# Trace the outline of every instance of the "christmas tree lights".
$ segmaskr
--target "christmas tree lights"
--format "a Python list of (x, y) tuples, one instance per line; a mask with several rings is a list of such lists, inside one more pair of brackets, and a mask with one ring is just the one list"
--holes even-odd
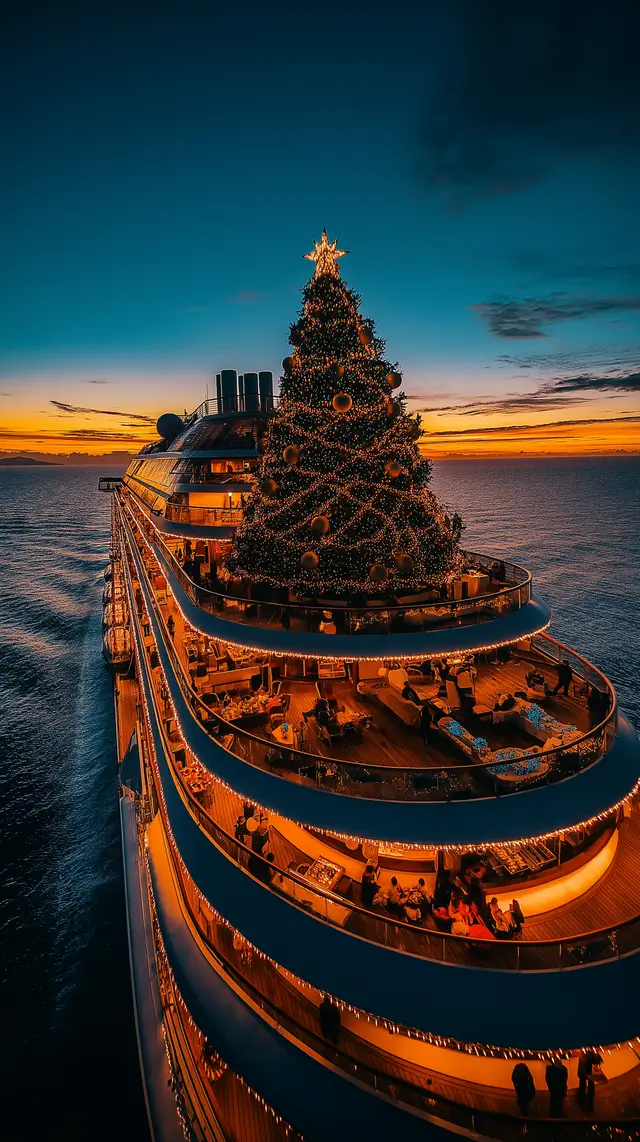
[(279, 588), (288, 588), (313, 596), (355, 593), (370, 596), (445, 584), (459, 571), (458, 544), (462, 525), (458, 515), (449, 520), (429, 486), (431, 466), (417, 448), (421, 420), (407, 414), (398, 367), (384, 358), (384, 342), (376, 335), (373, 323), (359, 315), (359, 297), (345, 286), (336, 262), (344, 255), (323, 231), (322, 239), (306, 257), (315, 262), (314, 276), (303, 291), (304, 304), (298, 321), (290, 329), (294, 354), (283, 361), (281, 401), (265, 436), (260, 474), (237, 532), (228, 565), (231, 574)]

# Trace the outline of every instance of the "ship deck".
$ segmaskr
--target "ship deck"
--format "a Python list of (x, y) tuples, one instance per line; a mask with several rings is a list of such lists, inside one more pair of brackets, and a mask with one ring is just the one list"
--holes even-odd
[[(640, 812), (622, 823), (617, 851), (610, 867), (596, 884), (576, 900), (543, 915), (528, 916), (520, 943), (573, 939), (631, 920), (640, 913), (640, 882), (635, 874), (640, 864)], [(366, 765), (369, 758), (379, 764), (407, 766), (452, 764), (450, 753), (436, 745), (425, 748), (418, 733), (398, 726), (394, 716), (381, 707), (376, 710), (370, 740), (351, 747), (350, 760)], [(531, 656), (527, 654), (514, 661), (490, 667), (483, 678), (478, 670), (477, 688), (517, 686), (530, 664)], [(214, 803), (210, 810), (213, 820), (231, 835), (243, 803), (240, 797), (222, 786), (216, 784)], [(311, 861), (309, 853), (286, 838), (273, 823), (270, 832), (270, 843), (278, 867), (285, 870)], [(284, 680), (283, 690), (291, 694), (290, 719), (301, 719), (303, 711), (311, 706), (316, 695), (315, 681)], [(424, 955), (424, 942), (420, 935), (421, 929), (388, 925), (386, 938), (401, 950)], [(486, 959), (485, 950), (470, 942), (451, 940), (447, 942), (447, 960), (452, 963), (475, 964)], [(552, 712), (583, 727), (587, 716), (580, 698), (558, 695), (550, 703), (554, 708)], [(349, 710), (366, 713), (369, 709), (348, 681), (331, 680), (332, 693)], [(346, 927), (350, 932), (375, 940), (379, 938), (379, 924), (375, 916), (353, 911)], [(161, 608), (166, 618), (172, 612), (176, 626), (175, 645), (186, 667), (186, 652), (183, 639), (184, 625), (181, 615), (170, 602)], [(387, 875), (395, 874), (406, 888), (419, 873), (408, 874), (400, 861), (393, 867), (387, 859)], [(323, 743), (318, 741), (312, 718), (308, 723), (308, 749), (326, 750), (322, 756), (330, 756)], [(557, 948), (549, 947), (547, 955), (540, 949), (540, 966), (557, 966)], [(495, 967), (510, 952), (492, 940), (490, 955)], [(352, 881), (350, 898), (356, 903), (361, 903), (359, 882)], [(373, 906), (371, 912), (388, 920), (390, 914), (384, 909)], [(552, 669), (547, 664), (545, 670), (550, 682), (553, 677)], [(333, 849), (333, 858), (340, 863), (340, 856)], [(503, 731), (504, 726), (488, 727)]]
[[(567, 939), (578, 940), (582, 935), (618, 925), (640, 914), (640, 881), (636, 875), (640, 863), (640, 811), (636, 811), (620, 825), (618, 846), (612, 864), (593, 887), (573, 901), (544, 914), (527, 916), (519, 944)], [(512, 944), (506, 949), (499, 941), (493, 941), (479, 949), (476, 942), (454, 939), (447, 942), (447, 962), (472, 965), (484, 962), (491, 956), (491, 966), (500, 967), (501, 953), (508, 954)], [(295, 868), (302, 863), (310, 864), (314, 857), (282, 834), (275, 818), (269, 829), (269, 846), (275, 857), (275, 864), (281, 869)], [(243, 798), (222, 786), (216, 786), (214, 802), (209, 811), (213, 819), (232, 836), (235, 823), (243, 808)], [(430, 919), (421, 926), (388, 924), (386, 939), (399, 950), (424, 956), (423, 929), (436, 930)], [(379, 937), (379, 927), (376, 917), (389, 920), (391, 914), (384, 908), (373, 905), (369, 914), (353, 910), (345, 925), (345, 931), (376, 941)], [(385, 881), (395, 874), (404, 887), (410, 887), (420, 875), (419, 869), (408, 874), (399, 860), (395, 865), (387, 860)], [(346, 901), (361, 905), (360, 884), (352, 879)], [(548, 948), (548, 968), (558, 966), (556, 945)], [(340, 865), (340, 854), (327, 843), (326, 852), (328, 857)], [(539, 967), (545, 967), (545, 952), (541, 948)]]
[[(426, 747), (418, 728), (410, 726), (375, 699), (375, 690), (362, 697), (349, 681), (332, 679), (329, 683), (333, 696), (349, 715), (368, 715), (373, 723), (364, 729), (360, 743), (347, 739), (332, 747), (320, 738), (313, 717), (308, 722), (306, 751), (323, 758), (332, 758), (366, 766), (388, 766), (394, 768), (436, 768), (468, 765), (471, 759), (434, 730)], [(533, 667), (541, 673), (551, 689), (557, 683), (557, 673), (549, 659), (537, 651), (514, 648), (511, 659), (505, 662), (490, 662), (484, 655), (476, 662), (475, 703), (492, 710), (499, 696), (526, 688), (525, 674)], [(453, 714), (471, 733), (484, 737), (492, 749), (509, 748), (526, 749), (539, 743), (510, 721), (493, 725), (490, 718), (470, 714), (463, 716), (457, 711)], [(585, 734), (589, 728), (589, 714), (584, 695), (578, 693), (581, 686), (577, 679), (566, 697), (563, 692), (542, 700), (544, 710), (565, 724), (574, 726)], [(316, 679), (283, 678), (281, 691), (290, 695), (288, 720), (299, 724), (305, 711), (311, 710), (317, 697)], [(186, 644), (193, 635), (169, 594), (160, 609), (166, 622), (171, 614), (175, 625), (174, 644), (186, 672), (188, 668)], [(219, 671), (208, 671), (198, 680), (201, 693), (214, 689), (234, 691), (233, 674), (221, 683)], [(438, 686), (411, 673), (410, 681), (421, 699), (431, 700), (437, 697)], [(250, 728), (252, 734), (269, 742), (273, 741), (266, 727), (258, 725)]]
[[(321, 995), (314, 988), (298, 986), (270, 960), (251, 954), (235, 941), (233, 932), (224, 925), (211, 924), (213, 946), (237, 975), (245, 979), (279, 1013), (282, 1026), (294, 1034), (304, 1049), (319, 1053), (348, 1072), (356, 1065), (377, 1075), (379, 1089), (384, 1092), (390, 1082), (408, 1084), (416, 1093), (422, 1092), (434, 1101), (427, 1107), (438, 1117), (438, 1102), (449, 1104), (444, 1116), (455, 1123), (456, 1106), (476, 1112), (480, 1119), (483, 1114), (510, 1116), (517, 1125), (519, 1117), (514, 1095), (504, 1086), (469, 1081), (461, 1077), (451, 1077), (435, 1067), (437, 1052), (400, 1034), (389, 1035), (383, 1029), (349, 1012), (343, 1012), (337, 1050), (321, 1038), (317, 1008)], [(569, 1121), (586, 1122), (637, 1117), (640, 1109), (638, 1101), (639, 1065), (633, 1065), (626, 1072), (610, 1079), (605, 1086), (598, 1089), (593, 1110), (585, 1114), (574, 1089), (570, 1091), (563, 1108), (563, 1117)], [(544, 1087), (544, 1061), (528, 1060), (538, 1090), (528, 1115), (533, 1121), (548, 1117), (548, 1095)], [(575, 1086), (576, 1059), (567, 1060), (571, 1085)], [(495, 1136), (488, 1122), (476, 1122), (476, 1130)], [(488, 1081), (492, 1075), (492, 1060), (487, 1058), (482, 1065)], [(504, 1120), (500, 1123), (499, 1137), (509, 1136), (509, 1127)], [(153, 859), (167, 861), (166, 847), (161, 858), (154, 840)], [(425, 1063), (415, 1060), (422, 1055)]]

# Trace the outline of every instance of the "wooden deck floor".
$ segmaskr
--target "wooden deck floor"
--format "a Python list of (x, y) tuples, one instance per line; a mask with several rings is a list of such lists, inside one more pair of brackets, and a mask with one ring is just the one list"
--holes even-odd
[[(362, 1066), (369, 1067), (378, 1074), (407, 1083), (429, 1095), (439, 1097), (457, 1105), (492, 1114), (517, 1115), (515, 1096), (509, 1091), (459, 1079), (451, 1079), (445, 1074), (403, 1059), (372, 1044), (356, 1033), (357, 1019), (349, 1016), (341, 1030), (338, 1046), (341, 1053)], [(321, 993), (306, 988), (304, 994), (274, 965), (255, 956), (241, 967), (253, 984), (271, 1003), (285, 1013), (299, 1025), (305, 1042), (304, 1031), (316, 1038), (320, 1032), (317, 1008)], [(609, 1082), (604, 1089), (598, 1091), (593, 1114), (594, 1118), (636, 1117), (640, 1111), (638, 1092), (639, 1066)], [(590, 1116), (585, 1114), (578, 1101), (576, 1094), (572, 1092), (565, 1101), (564, 1118), (586, 1122)], [(238, 954), (234, 951), (231, 933), (219, 927), (218, 936), (224, 956), (232, 963), (239, 963)], [(537, 1094), (531, 1109), (531, 1117), (546, 1117), (548, 1113), (548, 1095), (546, 1091)], [(438, 1113), (437, 1103), (432, 1112)], [(329, 1045), (329, 1059), (333, 1053)]]
[(597, 884), (570, 905), (531, 919), (525, 926), (524, 940), (529, 941), (572, 938), (576, 932), (585, 933), (620, 924), (640, 914), (640, 878), (638, 874), (640, 867), (640, 808), (636, 808), (629, 818), (625, 819), (620, 826), (618, 847), (613, 863)]
[[(618, 924), (640, 913), (640, 878), (635, 874), (640, 862), (640, 813), (636, 812), (622, 825), (618, 850), (612, 866), (603, 878), (591, 890), (578, 900), (539, 918), (534, 917), (526, 923), (521, 943), (577, 938), (583, 934)], [(395, 947), (424, 956), (426, 949), (422, 928), (413, 929), (387, 926), (389, 916), (385, 909), (374, 909), (371, 915), (353, 912), (346, 926), (348, 930), (375, 941), (388, 939), (391, 931)], [(395, 718), (385, 710), (380, 710), (386, 720), (376, 718), (376, 728), (370, 731), (390, 757), (411, 757), (407, 743), (414, 741), (409, 731), (402, 737), (397, 731)], [(242, 798), (217, 785), (211, 817), (228, 833), (233, 835), (235, 822), (242, 808)], [(277, 867), (285, 870), (309, 859), (307, 855), (279, 833), (275, 821), (269, 836)], [(285, 684), (292, 697), (289, 718), (302, 717), (302, 711), (312, 707), (316, 684), (292, 681)], [(479, 955), (477, 947), (462, 941), (447, 941), (447, 959), (451, 962), (476, 963)], [(366, 708), (348, 681), (332, 681), (333, 693), (349, 709), (360, 711)], [(504, 959), (506, 967), (512, 963), (512, 944), (503, 947), (491, 942), (492, 963)], [(498, 667), (512, 681), (529, 668), (525, 660)], [(353, 902), (360, 903), (360, 885), (354, 881), (351, 889)], [(176, 646), (183, 655), (178, 624), (182, 617), (176, 616)], [(316, 734), (312, 718), (308, 724), (310, 748), (314, 748), (312, 737)], [(556, 948), (549, 951), (549, 967), (556, 966)], [(419, 758), (428, 752), (416, 734)], [(352, 747), (354, 751), (368, 751), (371, 747), (364, 741), (361, 746)], [(403, 883), (408, 879), (400, 866), (395, 871)], [(562, 697), (564, 703), (577, 705), (576, 699)], [(352, 760), (364, 760), (362, 754)], [(396, 760), (396, 765), (410, 762)]]
[[(334, 695), (349, 713), (371, 715), (374, 724), (364, 730), (362, 743), (344, 742), (332, 747), (319, 739), (313, 718), (307, 724), (307, 751), (328, 758), (333, 757), (357, 764), (412, 768), (464, 766), (469, 759), (435, 731), (431, 735), (429, 745), (425, 746), (418, 730), (405, 724), (374, 698), (359, 696), (350, 682), (333, 680), (331, 684)], [(476, 699), (478, 703), (493, 706), (499, 694), (524, 689), (525, 675), (533, 661), (551, 684), (556, 681), (554, 669), (539, 655), (516, 658), (504, 665), (479, 662), (476, 683)], [(534, 740), (512, 723), (506, 722), (495, 726), (489, 721), (471, 716), (464, 719), (468, 729), (485, 737), (493, 749), (510, 746), (526, 749)], [(585, 731), (588, 727), (588, 713), (584, 700), (558, 695), (545, 701), (545, 709), (560, 720)], [(284, 680), (282, 690), (291, 695), (290, 721), (301, 722), (303, 711), (312, 709), (316, 696), (315, 681)], [(175, 646), (186, 669), (185, 622), (170, 598), (161, 608), (166, 620), (171, 613), (175, 623)], [(418, 687), (421, 697), (436, 697), (438, 687), (421, 682)], [(264, 727), (252, 728), (254, 735), (270, 740)], [(216, 676), (214, 671), (209, 678), (215, 684)]]
[[(524, 946), (542, 941), (579, 940), (585, 934), (619, 924), (640, 914), (640, 878), (636, 875), (640, 862), (640, 809), (622, 823), (617, 851), (611, 867), (592, 889), (572, 902), (544, 915), (528, 917), (518, 944)], [(374, 906), (368, 913), (353, 910), (345, 925), (345, 930), (376, 942), (383, 942), (400, 950), (422, 956), (429, 955), (425, 930), (437, 937), (435, 926), (430, 918), (421, 926), (413, 927), (395, 925), (386, 909)], [(480, 947), (467, 940), (447, 940), (447, 962), (465, 964), (487, 964), (490, 955), (492, 967), (513, 967), (513, 943), (503, 944), (494, 940)], [(269, 846), (275, 857), (275, 866), (284, 870), (312, 860), (310, 856), (280, 833), (276, 818), (272, 818), (269, 834)], [(223, 786), (217, 786), (210, 815), (228, 833), (233, 835), (235, 822), (242, 810), (243, 799)], [(555, 943), (550, 949), (540, 949), (540, 967), (557, 967), (557, 948)], [(388, 875), (395, 873), (406, 887), (415, 882), (420, 872), (407, 875), (400, 865), (386, 870)], [(361, 906), (361, 885), (352, 879), (346, 900)]]
[(136, 721), (138, 693), (138, 685), (135, 679), (124, 678), (115, 675), (115, 699), (117, 711), (116, 723), (117, 731), (117, 750), (118, 764), (122, 761), (130, 741)]

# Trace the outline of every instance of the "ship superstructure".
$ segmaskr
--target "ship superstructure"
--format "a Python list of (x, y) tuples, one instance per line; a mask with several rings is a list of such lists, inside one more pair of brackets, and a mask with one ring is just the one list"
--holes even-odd
[[(271, 418), (278, 413), (270, 374), (225, 372), (218, 376), (217, 396), (186, 420), (161, 418), (163, 438), (136, 457), (113, 494), (113, 566), (105, 622), (120, 623), (133, 656), (128, 672), (116, 676), (122, 826), (135, 1005), (151, 1126), (157, 1139), (426, 1139), (456, 1134), (508, 1140), (519, 1137), (525, 1112), (528, 1138), (635, 1137), (638, 1108), (638, 999), (640, 819), (634, 807), (640, 764), (637, 736), (618, 708), (614, 687), (596, 666), (549, 635), (550, 609), (534, 595), (531, 574), (501, 555), (458, 549), (452, 573), (440, 582), (379, 593), (278, 590), (233, 574), (234, 537), (251, 506), (256, 477), (273, 496), (261, 466)], [(596, 1094), (577, 1074), (586, 1048), (595, 1052), (608, 1081)], [(512, 1072), (522, 1062), (537, 1089), (525, 1108), (514, 1097)], [(568, 1092), (549, 1104), (549, 1067)]]

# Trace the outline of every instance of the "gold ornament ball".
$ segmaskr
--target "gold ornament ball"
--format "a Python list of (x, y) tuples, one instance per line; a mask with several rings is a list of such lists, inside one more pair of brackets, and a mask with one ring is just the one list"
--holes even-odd
[(413, 559), (409, 554), (403, 553), (397, 553), (394, 558), (396, 568), (402, 575), (409, 575), (413, 571), (414, 565)]
[(261, 490), (263, 494), (267, 496), (271, 496), (275, 494), (277, 490), (278, 486), (275, 480), (271, 478), (266, 478), (261, 484)]
[(330, 522), (328, 518), (322, 514), (313, 518), (310, 525), (311, 529), (315, 534), (322, 535), (327, 534), (330, 528)]
[(308, 570), (316, 570), (319, 562), (318, 557), (314, 551), (306, 551), (301, 557), (300, 563), (303, 569)]
[(387, 415), (393, 418), (397, 418), (400, 414), (401, 410), (400, 405), (395, 401), (389, 400), (386, 405), (386, 409)]
[(293, 445), (288, 445), (284, 450), (282, 455), (285, 462), (294, 465), (298, 463), (299, 457), (299, 450), (297, 446)]
[(359, 339), (362, 345), (370, 345), (373, 339), (373, 334), (371, 330), (368, 326), (363, 325), (359, 328), (358, 333)]
[(386, 382), (390, 389), (395, 389), (400, 387), (402, 383), (402, 378), (400, 374), (396, 372), (390, 372), (386, 377)]
[(335, 411), (343, 413), (348, 412), (351, 408), (353, 403), (352, 398), (348, 393), (337, 393), (332, 400), (332, 405)]
[(293, 361), (292, 357), (288, 356), (283, 359), (282, 363), (282, 367), (285, 373), (290, 372), (292, 367)]
[(387, 463), (385, 467), (385, 471), (390, 477), (394, 478), (400, 475), (402, 470), (401, 466), (396, 460), (392, 460)]
[(380, 563), (374, 563), (369, 570), (369, 575), (372, 581), (379, 582), (387, 578), (387, 569), (385, 565)]

